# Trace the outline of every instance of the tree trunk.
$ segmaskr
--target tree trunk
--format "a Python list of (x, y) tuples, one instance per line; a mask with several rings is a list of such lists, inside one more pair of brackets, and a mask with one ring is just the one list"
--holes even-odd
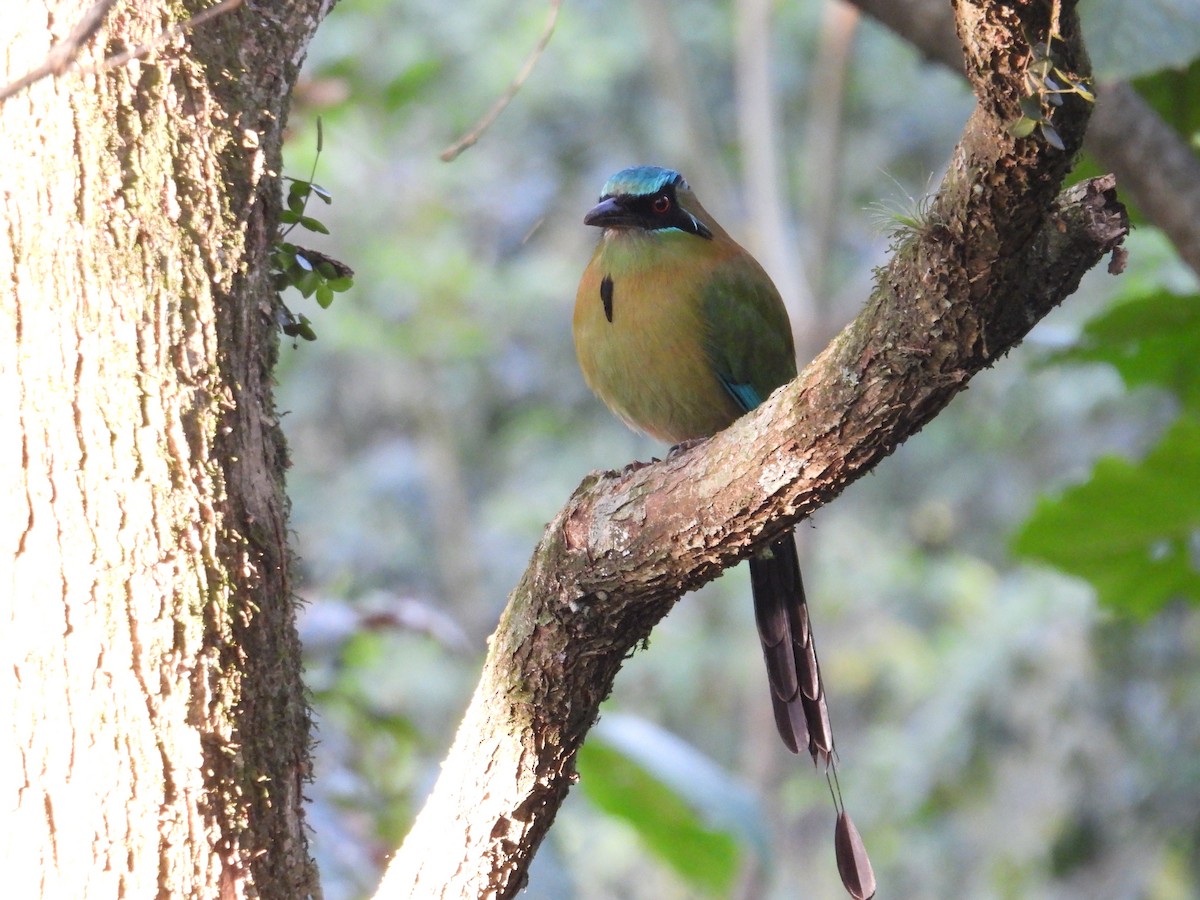
[[(308, 774), (309, 719), (302, 688), (285, 538), (284, 449), (273, 408), (270, 373), (276, 350), (275, 305), (264, 262), (275, 228), (281, 135), (288, 95), (304, 50), (329, 1), (274, 6), (269, 18), (245, 4), (162, 41), (162, 30), (203, 5), (129, 0), (113, 7), (95, 35), (83, 43), (74, 69), (35, 83), (0, 104), (0, 466), (0, 702), (7, 735), (0, 758), (0, 790), (6, 807), (0, 853), (6, 895), (19, 898), (224, 897), (302, 898), (318, 892), (303, 828), (301, 788)], [(89, 11), (87, 1), (17, 2), (0, 37), (5, 84), (39, 65)], [(106, 56), (158, 41), (151, 53), (124, 65), (97, 68)]]

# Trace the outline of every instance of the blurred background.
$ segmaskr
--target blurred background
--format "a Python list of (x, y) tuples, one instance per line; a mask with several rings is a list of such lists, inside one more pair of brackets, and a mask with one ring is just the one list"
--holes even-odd
[[(435, 777), (479, 672), (487, 637), (547, 522), (588, 472), (662, 454), (664, 448), (627, 430), (587, 391), (575, 363), (570, 324), (576, 284), (598, 235), (581, 222), (609, 173), (641, 162), (680, 169), (712, 212), (769, 270), (789, 304), (802, 365), (859, 311), (896, 235), (936, 187), (973, 100), (964, 82), (841, 1), (571, 0), (526, 84), (477, 144), (449, 164), (438, 159), (504, 92), (545, 31), (550, 5), (493, 0), (342, 0), (312, 44), (291, 119), (284, 174), (322, 187), (289, 241), (324, 252), (355, 269), (354, 286), (333, 298), (284, 294), (291, 311), (308, 318), (317, 340), (284, 339), (277, 396), (292, 455), (289, 486), (306, 659), (318, 726), (310, 821), (328, 900), (368, 897)], [(917, 436), (798, 531), (838, 748), (842, 789), (886, 897), (1190, 898), (1200, 896), (1200, 374), (1196, 278), (1157, 229), (1141, 216), (1123, 276), (1092, 273), (1072, 298)], [(780, 745), (773, 723), (743, 568), (683, 599), (626, 666), (580, 759), (581, 778), (537, 857), (529, 898), (841, 897), (826, 780)], [(1194, 153), (1200, 96), (1193, 0), (1143, 0), (1136, 19), (1108, 0), (1083, 3), (1099, 75), (1134, 79)]]

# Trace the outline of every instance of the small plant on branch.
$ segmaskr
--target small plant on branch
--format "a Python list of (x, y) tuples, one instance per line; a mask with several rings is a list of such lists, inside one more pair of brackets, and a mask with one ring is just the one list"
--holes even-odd
[[(305, 297), (314, 296), (321, 308), (329, 308), (335, 294), (348, 290), (353, 284), (353, 271), (349, 266), (322, 253), (287, 242), (286, 238), (298, 227), (317, 234), (330, 234), (329, 229), (318, 219), (307, 214), (307, 204), (314, 195), (328, 206), (333, 201), (330, 193), (313, 181), (323, 144), (322, 120), (317, 119), (317, 152), (308, 181), (284, 175), (284, 180), (290, 183), (285, 202), (287, 207), (280, 213), (280, 225), (286, 226), (272, 246), (270, 269), (273, 285), (278, 292), (293, 287)], [(308, 316), (297, 315), (285, 305), (281, 307), (280, 329), (287, 335), (310, 341), (317, 339)]]
[(1065, 69), (1052, 48), (1057, 36), (1053, 32), (1047, 41), (1032, 44), (1030, 61), (1025, 72), (1025, 85), (1028, 92), (1020, 101), (1022, 116), (1009, 125), (1009, 132), (1016, 137), (1027, 137), (1037, 128), (1047, 144), (1061, 151), (1067, 149), (1052, 121), (1055, 110), (1063, 105), (1063, 94), (1077, 94), (1087, 102), (1094, 103), (1095, 99), (1089, 79), (1080, 77)]

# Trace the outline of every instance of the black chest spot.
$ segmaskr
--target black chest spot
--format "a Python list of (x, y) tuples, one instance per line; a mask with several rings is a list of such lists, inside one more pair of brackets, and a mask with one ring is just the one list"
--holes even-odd
[(607, 321), (611, 323), (613, 320), (613, 303), (614, 285), (610, 276), (605, 275), (602, 280), (600, 286), (600, 295)]

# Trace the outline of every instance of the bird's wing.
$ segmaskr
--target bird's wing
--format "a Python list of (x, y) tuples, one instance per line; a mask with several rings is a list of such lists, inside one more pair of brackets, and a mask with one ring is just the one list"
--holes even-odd
[(776, 388), (796, 377), (795, 351), (788, 316), (777, 290), (761, 267), (747, 255), (740, 255), (717, 269), (703, 290), (702, 303), (707, 330), (706, 347), (711, 364), (726, 389), (743, 410), (753, 409)]

